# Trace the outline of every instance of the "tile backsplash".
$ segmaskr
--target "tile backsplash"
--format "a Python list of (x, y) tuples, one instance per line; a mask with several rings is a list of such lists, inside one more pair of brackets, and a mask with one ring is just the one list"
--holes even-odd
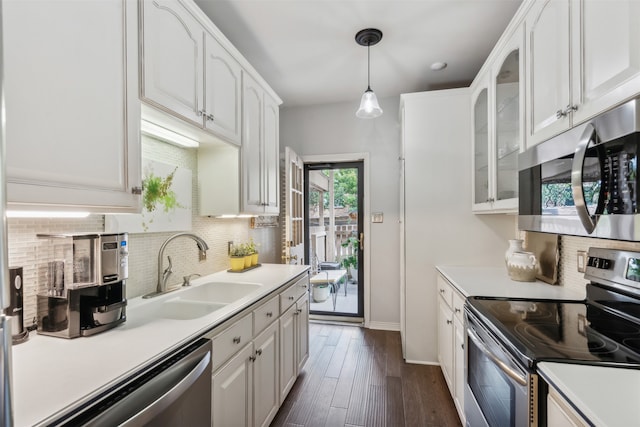
[[(165, 249), (165, 266), (167, 255), (172, 257), (174, 273), (169, 280), (170, 285), (181, 283), (184, 275), (195, 273), (203, 275), (223, 270), (228, 268), (227, 249), (227, 241), (241, 242), (252, 238), (259, 244), (260, 262), (279, 262), (276, 251), (279, 237), (279, 228), (266, 228), (250, 229), (250, 219), (218, 219), (198, 216), (197, 158), (195, 149), (185, 149), (171, 145), (143, 136), (143, 157), (149, 159), (184, 167), (192, 171), (193, 181), (193, 201), (192, 232), (202, 237), (210, 246), (206, 261), (198, 262), (196, 243), (192, 239), (180, 238), (173, 241)], [(9, 266), (23, 266), (24, 274), (24, 317), (26, 326), (31, 324), (36, 314), (36, 295), (38, 291), (36, 280), (36, 255), (37, 233), (87, 233), (104, 231), (104, 215), (92, 215), (82, 219), (41, 219), (9, 218), (8, 226)], [(157, 278), (157, 261), (159, 248), (166, 239), (176, 233), (170, 232), (164, 233), (129, 233), (129, 278), (127, 282), (127, 298), (133, 298), (155, 290)]]

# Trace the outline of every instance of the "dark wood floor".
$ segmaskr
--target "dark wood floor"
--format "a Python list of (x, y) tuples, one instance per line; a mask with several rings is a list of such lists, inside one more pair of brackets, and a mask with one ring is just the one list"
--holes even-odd
[(349, 427), (354, 426), (385, 426), (390, 427), (413, 426), (461, 426), (460, 422), (443, 376), (438, 366), (406, 364), (402, 358), (400, 336), (398, 332), (371, 330), (357, 327), (310, 323), (310, 357), (291, 391), (271, 425), (292, 427), (305, 426)]

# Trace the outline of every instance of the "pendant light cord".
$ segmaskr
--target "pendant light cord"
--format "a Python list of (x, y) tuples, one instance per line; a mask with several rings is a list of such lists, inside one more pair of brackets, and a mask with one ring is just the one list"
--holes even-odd
[(370, 85), (370, 42), (367, 43), (368, 57), (368, 89), (366, 90), (371, 90)]

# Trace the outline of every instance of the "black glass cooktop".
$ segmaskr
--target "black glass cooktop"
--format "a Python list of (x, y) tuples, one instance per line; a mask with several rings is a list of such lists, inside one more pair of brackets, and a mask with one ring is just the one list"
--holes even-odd
[(618, 365), (640, 368), (640, 323), (633, 321), (633, 317), (616, 312), (617, 304), (613, 309), (584, 301), (563, 301), (472, 297), (467, 300), (472, 312), (481, 317), (486, 325), (517, 356), (525, 359), (532, 368), (539, 361), (568, 361), (579, 363)]

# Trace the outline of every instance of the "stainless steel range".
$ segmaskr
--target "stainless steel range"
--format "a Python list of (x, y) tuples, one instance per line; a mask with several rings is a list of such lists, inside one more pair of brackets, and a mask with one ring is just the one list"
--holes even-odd
[(467, 331), (467, 383), (465, 393), (465, 409), (468, 426), (525, 426), (546, 425), (546, 386), (536, 373), (536, 363), (543, 361), (590, 364), (640, 369), (640, 252), (634, 252), (595, 248), (590, 248), (585, 278), (589, 280), (586, 299), (582, 301), (569, 301), (470, 297), (465, 308)]

